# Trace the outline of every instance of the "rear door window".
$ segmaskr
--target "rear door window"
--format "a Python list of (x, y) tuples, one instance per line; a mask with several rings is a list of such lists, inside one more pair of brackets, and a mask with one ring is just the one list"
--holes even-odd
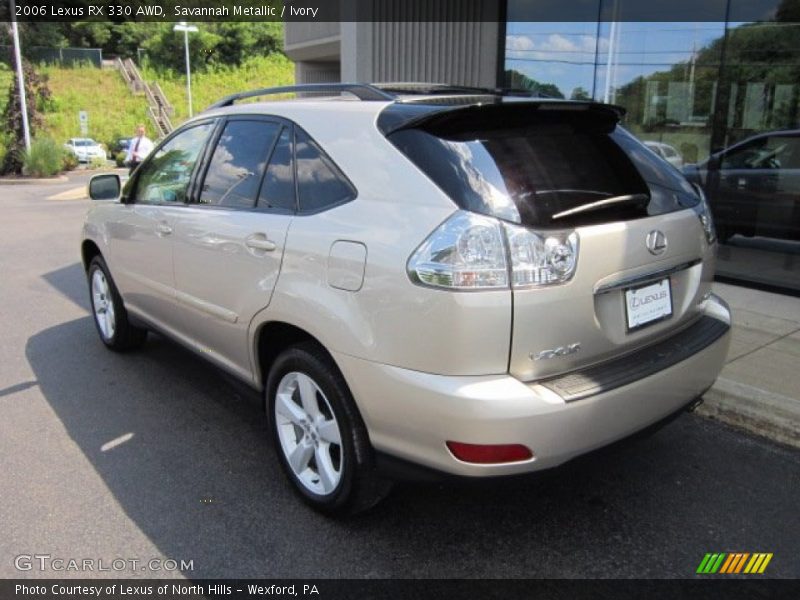
[(246, 209), (254, 207), (267, 160), (281, 127), (277, 122), (238, 119), (229, 121), (225, 126), (212, 156), (199, 198), (200, 204)]
[(296, 192), (294, 172), (292, 157), (292, 129), (284, 126), (270, 158), (259, 196), (258, 207), (262, 209), (283, 212), (294, 212), (296, 208)]

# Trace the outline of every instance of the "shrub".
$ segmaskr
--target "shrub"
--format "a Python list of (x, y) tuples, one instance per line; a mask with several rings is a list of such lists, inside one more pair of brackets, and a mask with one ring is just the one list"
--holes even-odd
[(127, 154), (125, 154), (127, 153), (122, 151), (115, 154), (114, 158), (117, 168), (121, 168), (125, 167), (125, 162)]
[(64, 159), (65, 149), (51, 138), (37, 138), (32, 141), (30, 151), (24, 153), (23, 166), (23, 175), (34, 177), (51, 177), (61, 172), (64, 164)]
[[(22, 123), (20, 97), (20, 91), (17, 84), (17, 78), (13, 78), (12, 84), (8, 90), (7, 100), (1, 120), (5, 134), (5, 143), (7, 151), (0, 169), (3, 174), (20, 173), (25, 168), (26, 153)], [(44, 127), (44, 118), (37, 107), (46, 105), (51, 95), (47, 82), (47, 78), (36, 72), (31, 64), (23, 60), (24, 83), (25, 87), (29, 129), (32, 135)]]
[(74, 170), (79, 166), (79, 162), (77, 158), (73, 153), (68, 151), (64, 151), (63, 156), (62, 167), (64, 171)]
[(91, 168), (104, 168), (107, 164), (107, 159), (103, 157), (93, 156), (88, 163)]

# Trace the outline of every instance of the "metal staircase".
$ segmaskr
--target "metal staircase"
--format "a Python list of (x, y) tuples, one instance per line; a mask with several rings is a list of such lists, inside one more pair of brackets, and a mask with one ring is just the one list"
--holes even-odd
[(169, 102), (160, 87), (156, 82), (149, 84), (144, 80), (132, 59), (122, 59), (116, 58), (116, 66), (124, 80), (133, 94), (138, 95), (144, 94), (148, 102), (148, 115), (159, 139), (169, 134), (174, 129), (169, 116), (174, 115), (174, 108)]

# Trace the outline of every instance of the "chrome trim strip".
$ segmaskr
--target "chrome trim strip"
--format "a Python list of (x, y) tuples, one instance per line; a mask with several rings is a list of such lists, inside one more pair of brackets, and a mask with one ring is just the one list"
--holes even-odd
[(637, 193), (617, 196), (606, 198), (557, 213), (551, 216), (551, 220), (556, 220), (567, 216), (600, 209), (616, 204), (637, 201), (649, 200), (648, 194)]
[(690, 268), (702, 262), (700, 258), (691, 261), (683, 263), (664, 269), (642, 275), (629, 277), (609, 283), (603, 284), (595, 287), (594, 294), (605, 294), (620, 289), (646, 283), (650, 281), (656, 281), (676, 272)]

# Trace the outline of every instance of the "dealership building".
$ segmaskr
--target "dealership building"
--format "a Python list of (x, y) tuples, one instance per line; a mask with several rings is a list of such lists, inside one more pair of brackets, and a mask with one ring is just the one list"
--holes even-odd
[(549, 96), (614, 103), (626, 109), (623, 125), (676, 168), (701, 174), (720, 227), (719, 278), (796, 294), (800, 292), (800, 13), (800, 3), (789, 0), (712, 0), (687, 18), (685, 11), (676, 22), (661, 14), (648, 14), (635, 0), (589, 0), (573, 3), (519, 0), (371, 0), (363, 2), (357, 21), (286, 23), (285, 52), (295, 63), (297, 83), (414, 81), (443, 82), (468, 86), (525, 88)]

